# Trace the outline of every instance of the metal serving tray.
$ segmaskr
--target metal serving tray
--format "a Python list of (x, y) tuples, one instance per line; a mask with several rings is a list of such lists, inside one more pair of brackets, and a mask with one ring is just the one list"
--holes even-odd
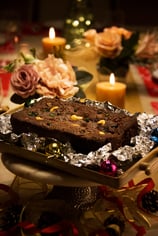
[[(7, 156), (11, 157), (13, 155), (18, 157), (20, 162), (22, 163), (23, 159), (30, 161), (33, 166), (35, 162), (41, 165), (47, 166), (51, 168), (52, 166), (52, 173), (54, 168), (58, 170), (62, 171), (68, 174), (70, 174), (95, 183), (98, 183), (98, 185), (107, 185), (114, 188), (118, 188), (122, 187), (127, 184), (130, 180), (134, 178), (137, 173), (143, 172), (147, 175), (149, 175), (153, 173), (158, 167), (158, 147), (152, 150), (149, 154), (142, 158), (127, 169), (124, 173), (117, 177), (115, 177), (108, 175), (103, 174), (94, 170), (89, 169), (85, 167), (78, 167), (68, 163), (60, 159), (50, 158), (46, 155), (39, 152), (30, 151), (25, 149), (25, 148), (15, 145), (17, 144), (12, 144), (8, 143), (5, 141), (0, 141), (0, 153), (8, 154), (12, 154)], [(23, 104), (19, 106), (6, 112), (7, 113), (11, 114), (23, 108)]]
[(27, 150), (21, 147), (19, 147), (13, 144), (7, 143), (3, 141), (0, 141), (0, 152), (2, 153), (14, 155), (18, 157), (20, 162), (24, 159), (29, 160), (34, 166), (34, 163), (38, 163), (45, 166), (52, 167), (52, 172), (54, 168), (72, 175), (83, 178), (86, 180), (98, 183), (98, 185), (107, 185), (114, 188), (118, 188), (122, 187), (126, 184), (132, 179), (133, 179), (136, 174), (141, 171), (145, 172), (146, 175), (150, 175), (152, 173), (157, 169), (158, 165), (158, 148), (153, 149), (150, 153), (141, 159), (121, 175), (117, 177), (114, 177), (100, 173), (96, 171), (83, 167), (78, 167), (65, 162), (65, 161), (58, 159), (49, 158), (44, 154)]

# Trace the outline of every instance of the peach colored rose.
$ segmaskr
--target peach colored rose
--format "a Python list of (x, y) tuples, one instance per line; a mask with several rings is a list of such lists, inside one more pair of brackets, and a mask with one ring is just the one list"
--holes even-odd
[(109, 28), (104, 28), (103, 32), (104, 30), (104, 32), (109, 31), (114, 32), (112, 33), (118, 34), (122, 36), (124, 36), (124, 37), (126, 40), (130, 38), (132, 34), (132, 32), (127, 30), (127, 29), (120, 27), (113, 26)]
[(122, 49), (121, 42), (121, 35), (115, 33), (110, 30), (107, 30), (101, 33), (98, 33), (95, 38), (95, 44), (98, 51), (102, 56), (109, 58), (113, 58), (119, 55)]
[(152, 34), (146, 34), (141, 37), (138, 43), (137, 49), (135, 53), (137, 57), (142, 58), (152, 58), (157, 55), (158, 55), (158, 49), (157, 38), (154, 33)]
[(65, 98), (73, 96), (78, 91), (78, 87), (75, 87), (77, 84), (75, 73), (72, 67), (69, 62), (65, 62), (60, 58), (56, 58), (52, 55), (49, 55), (45, 60), (41, 61), (37, 61), (34, 66), (35, 70), (39, 72), (40, 80), (37, 86), (37, 93), (47, 96), (49, 95), (52, 96), (57, 96), (61, 98)]
[(83, 36), (86, 37), (84, 38), (91, 42), (94, 43), (95, 39), (96, 34), (97, 36), (97, 31), (94, 29), (89, 29), (91, 30), (86, 30), (88, 31), (84, 32)]
[(122, 50), (122, 37), (123, 37), (127, 40), (131, 37), (132, 33), (132, 32), (125, 29), (125, 28), (113, 26), (114, 27), (104, 28), (102, 32), (98, 33), (97, 33), (95, 29), (91, 29), (85, 32), (84, 35), (85, 39), (89, 41), (91, 44), (92, 48), (96, 48), (94, 49), (102, 56), (108, 58), (114, 58), (118, 56)]
[(40, 78), (39, 77), (38, 73), (34, 70), (33, 65), (29, 64), (24, 64), (15, 70), (11, 77), (11, 85), (16, 94), (24, 98), (26, 98), (34, 94), (36, 90), (36, 86)]

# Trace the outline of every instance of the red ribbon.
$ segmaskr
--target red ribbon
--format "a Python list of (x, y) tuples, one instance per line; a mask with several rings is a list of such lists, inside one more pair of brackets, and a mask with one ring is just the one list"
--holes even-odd
[[(51, 233), (60, 233), (61, 236), (68, 236), (69, 234), (69, 230), (71, 230), (73, 235), (74, 236), (78, 236), (79, 234), (78, 230), (75, 225), (71, 222), (64, 220), (56, 224), (54, 224), (42, 229), (37, 228), (36, 225), (28, 222), (22, 222), (17, 226), (19, 226), (24, 230), (31, 234), (40, 233), (50, 234)], [(62, 233), (63, 232), (65, 233)]]
[(151, 191), (153, 189), (154, 189), (155, 184), (154, 183), (154, 182), (151, 178), (147, 178), (143, 180), (136, 185), (136, 186), (140, 185), (144, 185), (144, 184), (146, 185), (140, 192), (137, 197), (137, 203), (139, 208), (143, 210), (144, 210), (142, 207), (142, 196), (147, 193)]
[(54, 224), (45, 228), (41, 229), (37, 228), (35, 224), (28, 222), (21, 222), (13, 227), (9, 229), (6, 231), (0, 231), (0, 236), (10, 236), (10, 235), (14, 236), (14, 234), (19, 227), (23, 229), (26, 232), (30, 234), (43, 233), (47, 234), (54, 233), (60, 233), (60, 236), (66, 236), (70, 235), (70, 230), (72, 231), (72, 235), (74, 236), (78, 236), (79, 234), (78, 230), (74, 224), (68, 221), (63, 220), (63, 221), (60, 222), (56, 224)]
[[(13, 191), (11, 187), (5, 184), (0, 184), (0, 190), (4, 191), (4, 192), (8, 193), (8, 194), (10, 197), (10, 199), (13, 203), (18, 202), (19, 198), (19, 197), (17, 193)], [(14, 236), (15, 234), (15, 236), (18, 234), (15, 232), (17, 228), (17, 225), (16, 225), (12, 227), (6, 231), (0, 231), (0, 236), (10, 236), (10, 235)]]
[(155, 114), (158, 115), (158, 102), (156, 101), (151, 101), (151, 103), (150, 103), (152, 107)]
[[(16, 236), (16, 230), (20, 227), (24, 230), (32, 234), (39, 233), (44, 233), (48, 234), (53, 233), (60, 233), (60, 236), (66, 236), (70, 230), (72, 231), (72, 235), (74, 236), (78, 236), (79, 233), (78, 230), (75, 225), (71, 222), (63, 220), (56, 224), (54, 224), (45, 228), (41, 229), (38, 229), (35, 224), (28, 222), (21, 222), (11, 228), (6, 231), (0, 231), (0, 236), (10, 236), (10, 235), (14, 236), (14, 232)], [(19, 197), (18, 196), (9, 186), (4, 184), (0, 184), (0, 190), (2, 190), (8, 193), (13, 201), (16, 202)], [(64, 233), (64, 234), (62, 233), (63, 231)]]
[(17, 236), (17, 232), (16, 229), (17, 231), (17, 226), (15, 226), (11, 228), (6, 231), (0, 231), (0, 236)]
[(154, 83), (152, 79), (152, 76), (150, 70), (146, 67), (142, 66), (138, 66), (137, 68), (139, 73), (140, 73), (141, 77), (143, 81), (149, 96), (153, 97), (157, 97), (158, 95), (158, 84)]
[[(142, 236), (147, 233), (146, 232), (145, 228), (142, 226), (137, 225), (135, 222), (130, 222), (126, 217), (124, 213), (123, 204), (123, 203), (119, 197), (111, 195), (111, 190), (110, 190), (105, 186), (101, 186), (100, 188), (102, 196), (107, 200), (111, 202), (115, 202), (117, 205), (119, 210), (122, 214), (129, 224), (131, 224), (133, 228), (137, 231), (137, 236)], [(137, 204), (140, 209), (145, 210), (142, 207), (142, 196), (148, 192), (149, 192), (153, 189), (155, 185), (152, 179), (150, 178), (146, 178), (135, 185), (133, 180), (130, 181), (129, 184), (129, 188), (136, 186), (140, 186), (145, 184), (145, 186), (140, 192), (137, 197)], [(127, 189), (128, 187), (124, 187), (124, 189)], [(101, 236), (100, 234), (97, 235)]]
[(96, 230), (96, 231), (91, 233), (89, 236), (110, 236), (105, 230), (99, 229), (100, 230)]
[[(64, 220), (56, 224), (47, 227), (42, 229), (38, 229), (35, 224), (28, 222), (21, 222), (13, 227), (6, 231), (0, 231), (0, 236), (8, 236), (12, 235), (14, 236), (14, 234), (18, 228), (19, 227), (31, 234), (40, 233), (47, 233), (45, 234), (54, 233), (60, 233), (60, 236), (68, 236), (69, 229), (70, 231), (71, 229), (73, 236), (78, 236), (79, 234), (78, 230), (75, 225), (71, 222)], [(111, 190), (105, 186), (102, 186), (98, 188), (100, 188), (102, 196), (107, 200), (111, 202), (115, 202), (117, 205), (119, 210), (127, 221), (128, 221), (137, 232), (137, 236), (143, 236), (146, 232), (145, 228), (142, 226), (137, 225), (135, 222), (130, 222), (126, 217), (124, 213), (123, 204), (123, 203), (119, 197), (111, 195)], [(140, 209), (144, 210), (141, 203), (142, 201), (142, 196), (153, 189), (155, 185), (152, 179), (150, 178), (146, 178), (135, 185), (132, 179), (129, 183), (129, 189), (130, 188), (136, 186), (138, 186), (145, 185), (145, 186), (140, 192), (137, 197), (137, 204)], [(0, 184), (0, 189), (10, 194), (11, 198), (17, 201), (18, 195), (8, 186), (4, 184)], [(100, 230), (99, 230), (94, 234), (89, 235), (92, 236), (97, 234), (99, 236), (108, 236), (108, 233), (104, 231)], [(127, 189), (128, 187), (124, 187), (124, 189)]]

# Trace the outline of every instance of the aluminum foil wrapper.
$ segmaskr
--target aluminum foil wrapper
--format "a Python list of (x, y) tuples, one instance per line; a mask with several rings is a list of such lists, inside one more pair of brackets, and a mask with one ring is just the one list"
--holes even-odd
[[(69, 160), (67, 160), (68, 162), (72, 164), (80, 167), (81, 166), (96, 165), (100, 166), (101, 162), (106, 160), (112, 156), (120, 162), (124, 163), (128, 161), (128, 162), (132, 163), (136, 162), (138, 158), (143, 157), (149, 153), (151, 151), (155, 144), (151, 139), (150, 141), (150, 137), (152, 130), (158, 127), (158, 116), (153, 115), (144, 113), (140, 114), (139, 114), (137, 118), (140, 129), (140, 131), (139, 136), (134, 136), (136, 137), (131, 138), (131, 145), (127, 145), (119, 148), (118, 150), (112, 151), (110, 143), (106, 145), (94, 152), (90, 152), (88, 155), (76, 154), (72, 153), (68, 153)], [(119, 170), (119, 174), (120, 173), (124, 172), (121, 170)]]
[[(109, 143), (101, 148), (86, 155), (81, 153), (77, 153), (72, 149), (70, 144), (68, 144), (67, 153), (64, 152), (64, 155), (62, 155), (62, 160), (73, 165), (80, 167), (86, 167), (91, 165), (94, 166), (100, 166), (103, 161), (106, 161), (112, 157), (118, 162), (124, 163), (128, 162), (132, 163), (136, 162), (138, 157), (141, 158), (148, 154), (151, 151), (155, 144), (155, 142), (150, 139), (151, 134), (154, 128), (158, 128), (158, 116), (150, 114), (142, 113), (136, 114), (140, 131), (138, 136), (133, 137), (129, 146), (120, 147), (120, 148), (112, 152), (111, 144)], [(22, 134), (18, 136), (12, 132), (12, 128), (10, 122), (10, 114), (2, 114), (0, 117), (0, 138), (9, 142), (14, 143), (20, 140), (21, 144), (27, 149), (32, 151), (43, 150), (46, 143), (45, 138), (40, 138), (35, 134)], [(101, 108), (105, 108), (118, 113), (124, 112), (128, 115), (133, 115), (126, 111), (121, 109), (114, 106), (108, 102), (102, 103), (85, 99), (82, 102), (80, 98), (75, 98), (75, 100), (85, 103), (88, 105), (95, 106)], [(53, 154), (51, 154), (49, 158), (53, 158)], [(119, 172), (122, 173), (122, 171), (120, 168)]]
[(21, 143), (24, 147), (25, 148), (28, 150), (33, 151), (37, 151), (38, 149), (42, 149), (43, 146), (45, 146), (45, 138), (41, 137), (38, 137), (38, 135), (33, 133), (24, 133), (22, 134), (21, 135)]
[(0, 139), (6, 141), (13, 143), (18, 141), (19, 140), (19, 136), (13, 133), (12, 132), (12, 127), (10, 121), (10, 116), (12, 115), (8, 114), (3, 114), (1, 115), (0, 116)]
[(3, 136), (4, 135), (8, 134), (12, 132), (12, 127), (10, 123), (10, 114), (4, 114), (6, 115), (1, 115), (0, 118), (0, 132)]
[(79, 153), (67, 153), (67, 156), (65, 157), (65, 161), (68, 162), (73, 165), (80, 167), (85, 166), (85, 167), (89, 165), (96, 165), (100, 166), (100, 163), (103, 161), (108, 159), (110, 155), (110, 151), (112, 150), (111, 145), (111, 143), (105, 145), (96, 151), (94, 152), (90, 152), (90, 153), (86, 155)]

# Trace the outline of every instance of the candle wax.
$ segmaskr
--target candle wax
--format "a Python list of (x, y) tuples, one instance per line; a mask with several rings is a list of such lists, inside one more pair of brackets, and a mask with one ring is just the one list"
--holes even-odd
[(108, 101), (114, 105), (120, 107), (120, 108), (124, 108), (125, 103), (126, 85), (122, 83), (118, 82), (116, 82), (113, 84), (112, 84), (109, 82), (100, 82), (96, 84), (96, 99), (99, 101)]
[(65, 49), (64, 48), (64, 47), (66, 43), (66, 42), (65, 38), (60, 37), (56, 37), (52, 39), (48, 37), (46, 37), (42, 39), (43, 51), (44, 49), (45, 54), (49, 54), (50, 52), (50, 54), (55, 53), (53, 52), (59, 48), (59, 50)]

